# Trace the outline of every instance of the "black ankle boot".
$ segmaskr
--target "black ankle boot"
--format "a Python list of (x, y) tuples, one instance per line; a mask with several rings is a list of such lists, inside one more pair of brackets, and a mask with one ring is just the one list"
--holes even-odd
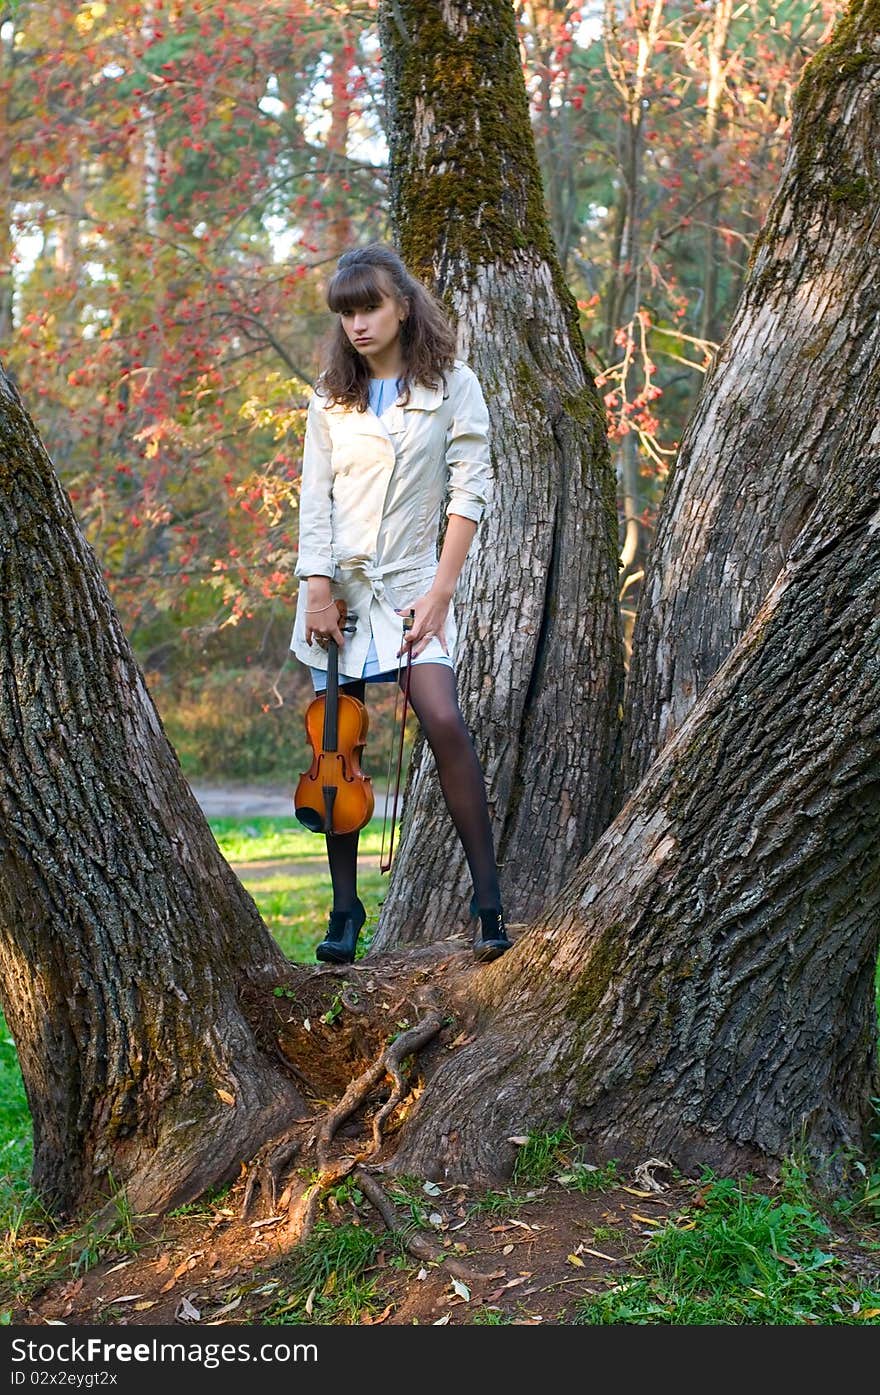
[(490, 962), (506, 952), (513, 944), (507, 936), (502, 909), (497, 908), (477, 909), (480, 922), (479, 934), (474, 943), (474, 958), (479, 962)]
[(358, 937), (366, 918), (366, 911), (360, 899), (356, 899), (354, 907), (341, 911), (331, 911), (326, 938), (316, 947), (316, 957), (319, 961), (337, 964), (349, 964), (354, 962)]

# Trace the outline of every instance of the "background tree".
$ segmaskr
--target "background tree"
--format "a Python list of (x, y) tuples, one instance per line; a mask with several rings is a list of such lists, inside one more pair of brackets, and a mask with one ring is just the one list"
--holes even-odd
[[(324, 325), (323, 286), (342, 243), (389, 234), (383, 88), (373, 7), (276, 0), (271, 3), (51, 4), (19, 0), (0, 9), (5, 100), (0, 127), (5, 232), (15, 269), (7, 365), (40, 413), (41, 428), (163, 711), (178, 733), (184, 702), (206, 690), (213, 711), (252, 665), (255, 714), (242, 749), (283, 747), (276, 679), (301, 677), (288, 657), (301, 428)], [(719, 61), (709, 63), (719, 10), (715, 3), (579, 7), (559, 0), (541, 6), (524, 2), (513, 6), (551, 229), (565, 278), (576, 296), (592, 366), (602, 377), (618, 479), (627, 642), (645, 545), (674, 443), (679, 439), (708, 359), (704, 313), (716, 284), (714, 332), (719, 338), (741, 290), (747, 251), (778, 177), (797, 73), (839, 7), (838, 0), (750, 0), (733, 11)], [(642, 63), (639, 35), (656, 8), (660, 25)], [(638, 133), (638, 182), (626, 153)], [(622, 231), (627, 207), (638, 212), (638, 228)], [(611, 311), (614, 287), (626, 296), (624, 312)], [(225, 724), (243, 726), (237, 708)]]

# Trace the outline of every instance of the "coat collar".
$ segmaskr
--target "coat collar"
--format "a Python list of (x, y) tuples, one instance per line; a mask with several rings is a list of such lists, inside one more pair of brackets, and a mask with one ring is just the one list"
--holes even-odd
[[(417, 383), (412, 384), (410, 388), (410, 401), (404, 405), (404, 409), (427, 410), (433, 410), (441, 405), (446, 395), (446, 386), (442, 378), (440, 385), (434, 388), (429, 388)], [(404, 394), (397, 398), (398, 405), (402, 405), (401, 398)]]
[[(404, 405), (401, 400), (403, 393), (399, 395), (394, 407), (403, 407), (403, 410), (416, 410), (429, 411), (437, 409), (449, 394), (446, 384), (442, 379), (438, 387), (429, 388), (417, 382), (411, 385), (409, 402)], [(324, 410), (334, 415), (350, 413), (362, 419), (374, 416), (369, 410), (364, 414), (353, 412), (350, 408), (338, 403), (331, 406), (325, 406)]]

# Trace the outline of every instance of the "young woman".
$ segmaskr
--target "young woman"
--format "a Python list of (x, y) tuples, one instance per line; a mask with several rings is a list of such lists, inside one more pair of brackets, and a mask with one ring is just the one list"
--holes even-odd
[[(453, 591), (486, 503), (489, 472), (488, 415), (478, 379), (455, 356), (455, 336), (440, 305), (388, 247), (374, 244), (343, 254), (327, 289), (328, 306), (338, 317), (327, 364), (309, 404), (302, 469), (299, 552), (296, 574), (301, 582), (291, 649), (311, 669), (316, 693), (326, 688), (327, 646), (331, 638), (339, 647), (339, 685), (363, 702), (366, 683), (397, 680), (401, 655), (411, 648), (410, 700), (433, 752), (444, 797), (465, 852), (473, 884), (471, 915), (480, 921), (473, 951), (479, 962), (492, 960), (509, 949), (482, 771), (458, 704), (453, 663), (456, 638)], [(356, 887), (358, 833), (326, 836), (334, 899), (327, 935), (316, 951), (319, 961), (351, 963), (366, 914)], [(358, 618), (354, 635), (341, 634), (335, 602), (340, 597)], [(441, 509), (448, 493), (447, 528), (439, 560), (437, 543)], [(404, 633), (402, 616), (414, 612), (412, 628)]]

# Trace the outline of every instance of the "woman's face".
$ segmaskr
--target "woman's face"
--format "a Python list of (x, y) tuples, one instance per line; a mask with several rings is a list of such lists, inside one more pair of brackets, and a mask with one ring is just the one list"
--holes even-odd
[(379, 356), (392, 345), (399, 335), (401, 325), (406, 313), (405, 309), (391, 294), (384, 292), (380, 302), (340, 315), (342, 326), (349, 340), (358, 352), (369, 357)]

